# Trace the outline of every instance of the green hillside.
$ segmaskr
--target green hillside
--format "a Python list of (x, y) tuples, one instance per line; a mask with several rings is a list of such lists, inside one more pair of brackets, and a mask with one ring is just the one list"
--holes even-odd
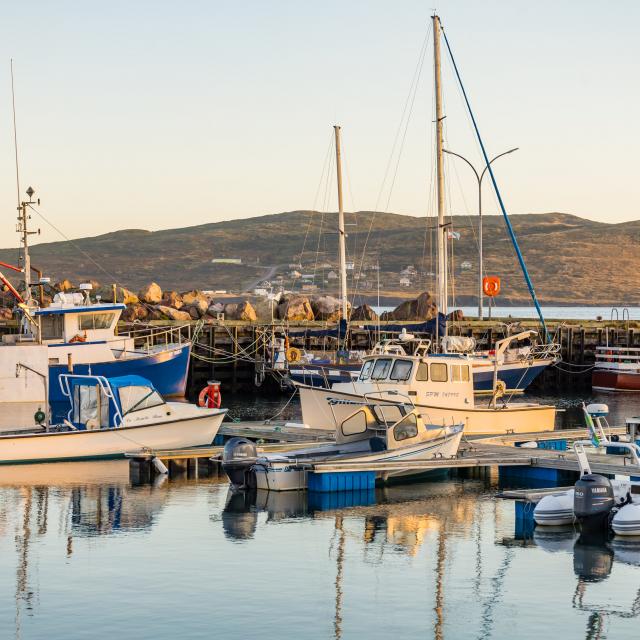
[[(32, 261), (54, 279), (117, 281), (134, 290), (153, 279), (166, 289), (224, 289), (239, 292), (265, 278), (274, 279), (282, 273), (285, 287), (292, 288), (289, 264), (302, 264), (301, 273), (315, 275), (314, 283), (319, 291), (335, 289), (335, 280), (328, 279), (328, 272), (336, 268), (337, 238), (335, 213), (297, 211), (154, 232), (135, 229), (123, 230), (96, 237), (36, 245), (32, 251)], [(512, 221), (539, 297), (546, 303), (583, 304), (638, 304), (640, 300), (640, 221), (613, 225), (600, 223), (561, 213), (512, 215)], [(399, 298), (423, 289), (434, 289), (434, 219), (385, 213), (360, 212), (346, 215), (349, 259), (355, 261), (350, 287), (355, 288), (354, 274), (360, 274), (357, 287), (364, 294), (377, 295), (378, 275), (372, 268), (378, 262), (381, 294)], [(502, 277), (502, 302), (526, 301), (528, 294), (501, 216), (484, 216), (485, 272)], [(453, 216), (451, 227), (462, 235), (451, 242), (455, 295), (461, 303), (477, 292), (477, 217)], [(408, 286), (400, 284), (400, 271), (410, 265), (416, 268)], [(0, 260), (15, 261), (16, 248), (0, 250)], [(212, 263), (213, 259), (241, 258), (242, 265)], [(90, 255), (101, 268), (84, 254)]]

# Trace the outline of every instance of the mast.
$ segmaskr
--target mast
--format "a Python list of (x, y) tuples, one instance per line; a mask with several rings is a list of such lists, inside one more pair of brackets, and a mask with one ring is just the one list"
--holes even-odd
[(444, 216), (445, 202), (443, 158), (443, 124), (442, 101), (441, 73), (440, 36), (440, 18), (433, 14), (434, 54), (435, 103), (436, 109), (436, 158), (437, 180), (437, 204), (438, 214), (437, 237), (438, 269), (438, 311), (446, 315), (448, 310), (447, 295), (448, 290), (447, 279), (447, 270), (448, 266), (445, 218)]
[(341, 159), (340, 136), (341, 126), (334, 125), (336, 156), (337, 185), (338, 201), (338, 233), (339, 255), (340, 287), (340, 294), (342, 314), (342, 320), (348, 321), (348, 313), (347, 283), (346, 262), (345, 229), (343, 203)]
[(29, 236), (38, 232), (28, 230), (28, 225), (29, 215), (26, 209), (32, 204), (36, 203), (31, 199), (35, 192), (32, 187), (29, 187), (26, 192), (30, 200), (20, 202), (18, 220), (17, 230), (21, 237), (23, 252), (23, 257), (24, 279), (25, 289), (24, 298), (25, 304), (29, 305), (32, 299), (31, 292), (31, 266), (29, 250)]

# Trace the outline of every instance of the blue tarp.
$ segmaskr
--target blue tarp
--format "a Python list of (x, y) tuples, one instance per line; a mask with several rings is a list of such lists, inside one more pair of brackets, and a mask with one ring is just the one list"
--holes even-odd
[[(363, 330), (372, 333), (400, 333), (403, 329), (410, 333), (419, 333), (436, 335), (436, 328), (439, 336), (444, 336), (446, 328), (446, 316), (440, 312), (437, 317), (421, 323), (403, 324), (381, 323), (380, 326), (372, 324), (358, 327), (361, 332)], [(340, 321), (342, 326), (338, 328), (292, 332), (288, 336), (295, 337), (301, 336), (312, 337), (332, 337), (337, 338), (345, 335), (346, 329), (344, 321)], [(358, 324), (355, 320), (353, 324)]]

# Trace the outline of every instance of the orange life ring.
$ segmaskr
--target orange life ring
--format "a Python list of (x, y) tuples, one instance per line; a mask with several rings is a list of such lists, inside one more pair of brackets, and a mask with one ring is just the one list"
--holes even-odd
[(220, 408), (221, 404), (221, 399), (220, 382), (214, 381), (210, 381), (207, 386), (202, 389), (198, 398), (198, 406), (210, 408)]
[(494, 297), (498, 295), (500, 291), (501, 285), (500, 278), (496, 276), (486, 276), (483, 278), (482, 285), (484, 294), (489, 297)]

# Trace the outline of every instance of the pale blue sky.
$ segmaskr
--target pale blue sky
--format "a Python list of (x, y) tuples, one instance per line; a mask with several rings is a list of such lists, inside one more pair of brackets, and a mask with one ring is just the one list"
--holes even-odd
[[(312, 207), (333, 123), (342, 124), (351, 188), (347, 208), (373, 209), (434, 3), (414, 0), (225, 2), (213, 0), (153, 1), (26, 1), (3, 4), (0, 30), (0, 247), (14, 245), (15, 183), (12, 140), (9, 59), (15, 60), (22, 187), (33, 184), (43, 201), (42, 210), (72, 238), (131, 227), (157, 229)], [(635, 158), (640, 137), (638, 80), (640, 2), (634, 1), (496, 1), (445, 0), (437, 4), (491, 154), (516, 146), (521, 149), (495, 166), (511, 213), (561, 211), (610, 222), (637, 219), (640, 189)], [(424, 216), (429, 210), (428, 186), (431, 169), (432, 69), (429, 48), (390, 205), (392, 211)], [(445, 69), (448, 146), (479, 161), (479, 156), (447, 62)], [(475, 210), (475, 191), (468, 168), (459, 165), (450, 178), (452, 208), (457, 214)], [(487, 185), (486, 212), (497, 211)], [(59, 238), (44, 224), (42, 241)]]

